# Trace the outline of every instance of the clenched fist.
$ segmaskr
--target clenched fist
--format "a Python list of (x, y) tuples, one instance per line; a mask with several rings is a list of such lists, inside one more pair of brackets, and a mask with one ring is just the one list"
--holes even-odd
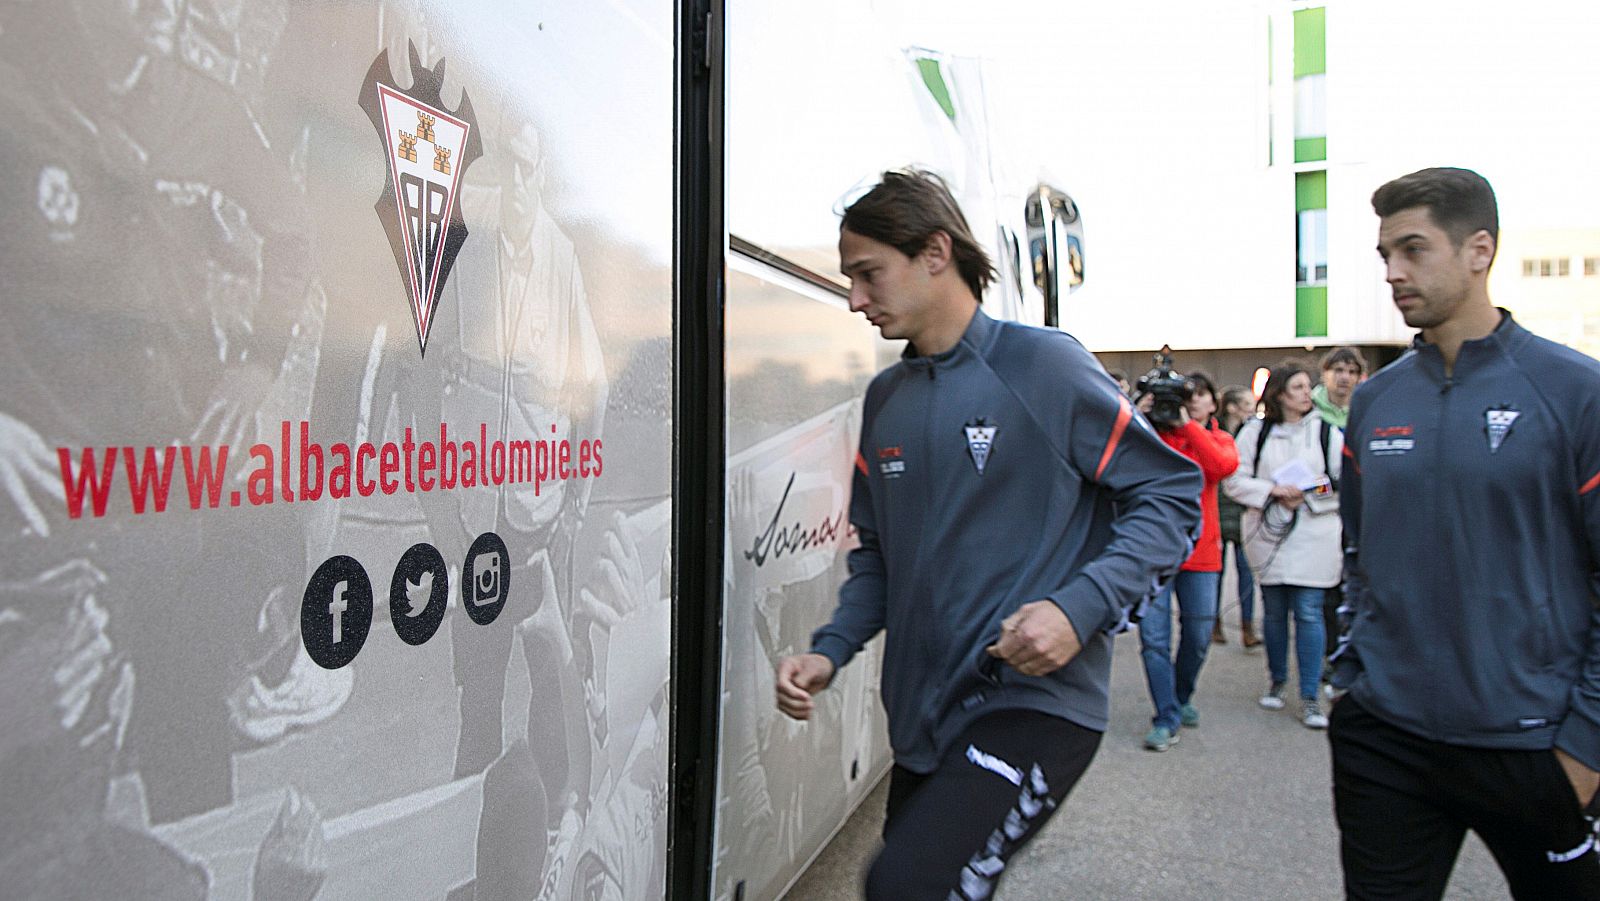
[(784, 657), (778, 664), (776, 672), (776, 699), (779, 710), (791, 718), (798, 720), (808, 720), (814, 707), (813, 695), (827, 687), (834, 673), (833, 663), (825, 656), (813, 653)]
[(989, 655), (1006, 663), (1024, 675), (1039, 676), (1052, 672), (1070, 662), (1081, 649), (1080, 640), (1070, 621), (1056, 604), (1048, 600), (1039, 600), (1024, 605), (1003, 621), (1000, 640), (986, 649)]

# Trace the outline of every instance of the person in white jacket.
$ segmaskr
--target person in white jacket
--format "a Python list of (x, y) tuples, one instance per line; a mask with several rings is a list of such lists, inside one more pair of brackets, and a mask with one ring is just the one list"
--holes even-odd
[(1235, 438), (1240, 464), (1238, 470), (1221, 484), (1224, 492), (1245, 508), (1240, 525), (1246, 553), (1262, 591), (1265, 610), (1264, 628), (1270, 683), (1259, 704), (1271, 710), (1283, 709), (1288, 669), (1289, 617), (1293, 614), (1302, 721), (1308, 728), (1325, 729), (1328, 722), (1317, 697), (1324, 652), (1323, 593), (1340, 582), (1342, 562), (1337, 487), (1343, 443), (1343, 430), (1325, 425), (1313, 408), (1311, 375), (1302, 365), (1290, 361), (1273, 368), (1263, 394), (1265, 417), (1246, 422)]

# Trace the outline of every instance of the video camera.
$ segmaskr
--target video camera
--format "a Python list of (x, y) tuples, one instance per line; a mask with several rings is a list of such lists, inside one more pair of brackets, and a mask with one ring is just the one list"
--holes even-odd
[(1161, 430), (1169, 430), (1177, 427), (1182, 420), (1186, 402), (1192, 397), (1195, 387), (1193, 381), (1174, 369), (1170, 346), (1163, 346), (1160, 352), (1154, 355), (1154, 368), (1138, 380), (1135, 397), (1148, 394), (1153, 398), (1153, 405), (1146, 415), (1152, 425)]

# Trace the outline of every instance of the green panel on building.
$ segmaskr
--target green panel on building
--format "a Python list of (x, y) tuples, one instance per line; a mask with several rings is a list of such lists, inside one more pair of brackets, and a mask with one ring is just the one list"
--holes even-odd
[(1296, 10), (1293, 15), (1294, 27), (1294, 74), (1296, 78), (1307, 75), (1324, 74), (1326, 69), (1325, 7)]
[(1323, 286), (1304, 286), (1296, 288), (1296, 336), (1301, 338), (1310, 337), (1326, 337), (1328, 333), (1328, 311), (1327, 288)]
[(930, 58), (918, 58), (916, 62), (923, 81), (936, 101), (949, 119), (955, 123), (956, 115), (954, 105), (938, 61)]
[(1296, 199), (1296, 212), (1327, 208), (1327, 171), (1312, 171), (1296, 173), (1295, 181)]
[(1294, 158), (1295, 162), (1304, 162), (1323, 161), (1327, 159), (1327, 137), (1315, 137), (1313, 138), (1296, 138), (1295, 143), (1295, 149)]

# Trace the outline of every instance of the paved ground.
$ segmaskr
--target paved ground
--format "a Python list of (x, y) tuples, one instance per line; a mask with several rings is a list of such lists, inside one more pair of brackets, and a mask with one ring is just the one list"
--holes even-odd
[[(1203, 714), (1200, 727), (1183, 731), (1181, 743), (1166, 753), (1145, 752), (1140, 743), (1151, 716), (1135, 634), (1120, 636), (1115, 652), (1112, 687), (1112, 723), (1093, 765), (1066, 804), (1031, 846), (1015, 860), (998, 894), (1003, 901), (1054, 901), (1058, 899), (1334, 899), (1342, 897), (1331, 799), (1329, 757), (1325, 735), (1305, 729), (1290, 710), (1268, 713), (1255, 705), (1265, 681), (1263, 649), (1243, 650), (1237, 642), (1237, 610), (1230, 604), (1225, 612), (1231, 644), (1212, 647), (1195, 702)], [(857, 898), (864, 867), (875, 852), (885, 791), (881, 785), (790, 893), (789, 901), (831, 901)], [(1505, 899), (1506, 885), (1485, 848), (1469, 836), (1446, 897), (1453, 899)]]

